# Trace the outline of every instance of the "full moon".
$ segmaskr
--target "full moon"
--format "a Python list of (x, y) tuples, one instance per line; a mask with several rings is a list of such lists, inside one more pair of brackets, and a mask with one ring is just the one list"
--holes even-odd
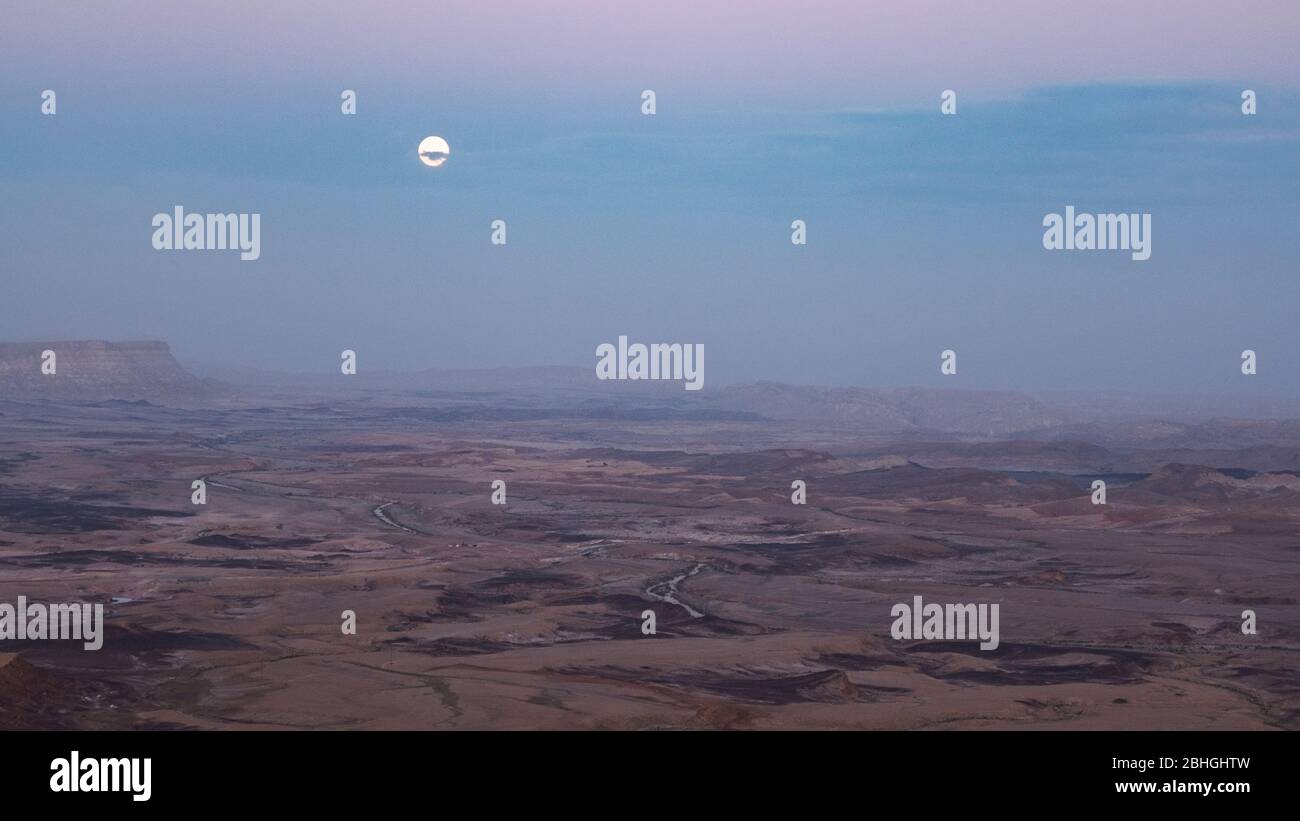
[(437, 167), (443, 164), (448, 158), (450, 154), (450, 145), (442, 138), (436, 135), (424, 138), (418, 146), (418, 154), (422, 162), (428, 167)]

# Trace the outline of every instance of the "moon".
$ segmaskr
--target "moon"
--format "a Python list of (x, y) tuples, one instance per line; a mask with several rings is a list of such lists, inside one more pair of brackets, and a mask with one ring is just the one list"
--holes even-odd
[(438, 167), (445, 163), (450, 154), (450, 147), (446, 140), (439, 136), (433, 135), (423, 139), (418, 147), (418, 156), (425, 165), (431, 167)]

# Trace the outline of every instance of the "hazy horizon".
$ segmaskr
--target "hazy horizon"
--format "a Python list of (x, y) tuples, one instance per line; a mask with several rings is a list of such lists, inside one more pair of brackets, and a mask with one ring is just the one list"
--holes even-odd
[[(2, 339), (162, 338), (180, 359), (303, 372), (335, 368), (341, 349), (357, 350), (364, 368), (402, 370), (593, 364), (595, 346), (627, 334), (633, 341), (703, 343), (710, 386), (760, 380), (829, 385), (1300, 395), (1300, 355), (1291, 338), (1298, 299), (1295, 180), (1300, 178), (1300, 71), (1289, 51), (1300, 31), (1300, 6), (1274, 2), (1232, 11), (1207, 3), (1100, 4), (1082, 23), (1059, 7), (1028, 2), (956, 11), (934, 4), (831, 4), (811, 10), (672, 4), (654, 12), (577, 3), (586, 22), (558, 27), (526, 4), (461, 9), (444, 27), (431, 9), (392, 3), (356, 12), (312, 6), (172, 10), (160, 5), (10, 12), (12, 47), (0, 52), (0, 138), (9, 149), (0, 164), (8, 298), (0, 302)], [(1073, 205), (1081, 211), (1152, 213), (1152, 258), (1133, 262), (1125, 252), (1049, 253), (1042, 247), (1043, 216)], [(261, 213), (261, 257), (153, 250), (150, 219), (179, 205), (190, 211)], [(414, 147), (428, 133), (448, 138), (452, 156), (437, 170), (421, 166)], [(1242, 383), (1239, 354), (1257, 350), (1259, 373)], [(958, 351), (958, 375), (940, 376), (939, 353)], [(58, 91), (58, 115), (40, 115), (40, 92)], [(1240, 114), (1240, 91), (1258, 92), (1258, 115)], [(957, 91), (957, 115), (939, 114), (940, 92)], [(489, 243), (492, 220), (508, 222), (508, 244)], [(657, 91), (657, 114), (640, 114), (642, 89)], [(791, 221), (806, 221), (808, 245), (791, 245)], [(357, 114), (340, 114), (342, 90), (357, 91)]]

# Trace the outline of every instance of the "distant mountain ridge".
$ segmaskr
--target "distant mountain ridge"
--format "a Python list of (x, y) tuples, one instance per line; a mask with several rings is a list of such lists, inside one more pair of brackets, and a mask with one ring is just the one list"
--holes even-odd
[(684, 391), (680, 382), (638, 380), (598, 381), (592, 369), (561, 366), (464, 370), (429, 369), (409, 372), (366, 370), (362, 366), (354, 376), (284, 373), (194, 365), (198, 371), (230, 383), (284, 391), (288, 389), (331, 392), (388, 390), (428, 398), (452, 398), (451, 394), (477, 394), (516, 398), (531, 396), (533, 401), (553, 406), (600, 403), (641, 408), (653, 404), (689, 411), (701, 411), (837, 425), (873, 432), (936, 431), (978, 435), (997, 435), (1044, 429), (1071, 421), (1067, 413), (1049, 408), (1029, 395), (1007, 392), (909, 388), (895, 389), (839, 388), (788, 385), (774, 382), (715, 387), (696, 392)]
[[(591, 368), (557, 366), (399, 372), (368, 368), (363, 357), (356, 374), (280, 372), (197, 363), (183, 368), (163, 341), (57, 341), (0, 343), (0, 399), (65, 401), (144, 400), (160, 404), (288, 405), (306, 402), (363, 401), (381, 408), (431, 409), (449, 414), (438, 419), (511, 418), (605, 418), (660, 420), (764, 420), (845, 430), (851, 433), (968, 439), (990, 438), (1064, 444), (1083, 442), (1114, 447), (1155, 445), (1173, 450), (1205, 444), (1232, 449), (1279, 442), (1300, 445), (1300, 405), (1257, 397), (1155, 397), (923, 388), (875, 388), (804, 386), (765, 381), (738, 385), (713, 385), (695, 393), (674, 381), (600, 381)], [(1223, 415), (1221, 410), (1277, 411), (1273, 420)], [(42, 372), (42, 351), (55, 351), (57, 370), (52, 376)]]
[(930, 430), (995, 436), (1048, 428), (1069, 422), (1072, 418), (1063, 411), (1050, 409), (1025, 393), (914, 388), (880, 389), (793, 386), (769, 381), (721, 389), (713, 400), (720, 409), (758, 413), (769, 417), (843, 425), (879, 432)]

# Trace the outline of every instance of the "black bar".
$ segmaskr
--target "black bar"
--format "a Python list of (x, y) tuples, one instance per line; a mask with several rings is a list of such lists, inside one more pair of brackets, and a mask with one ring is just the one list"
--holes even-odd
[[(430, 813), (491, 812), (513, 805), (581, 806), (591, 812), (616, 812), (628, 805), (648, 809), (680, 802), (684, 813), (701, 802), (762, 806), (775, 801), (799, 801), (815, 812), (846, 800), (864, 811), (880, 811), (891, 801), (913, 802), (918, 813), (940, 806), (990, 807), (1037, 806), (1044, 812), (1091, 806), (1184, 809), (1191, 806), (1231, 812), (1252, 801), (1286, 802), (1292, 789), (1283, 772), (1293, 752), (1293, 738), (1287, 733), (1235, 732), (716, 732), (712, 733), (340, 732), (20, 732), (1, 735), (0, 772), (7, 802), (19, 799), (34, 807), (154, 812), (163, 809), (248, 809), (266, 805), (325, 810), (419, 808)], [(131, 792), (53, 792), (51, 762), (76, 750), (83, 767), (88, 758), (150, 758), (149, 800), (134, 801)], [(1218, 791), (1208, 794), (1160, 791), (1171, 784), (1210, 783)], [(1158, 791), (1140, 796), (1121, 792), (1117, 784), (1149, 784)], [(1117, 760), (1153, 763), (1153, 768), (1117, 767)]]

